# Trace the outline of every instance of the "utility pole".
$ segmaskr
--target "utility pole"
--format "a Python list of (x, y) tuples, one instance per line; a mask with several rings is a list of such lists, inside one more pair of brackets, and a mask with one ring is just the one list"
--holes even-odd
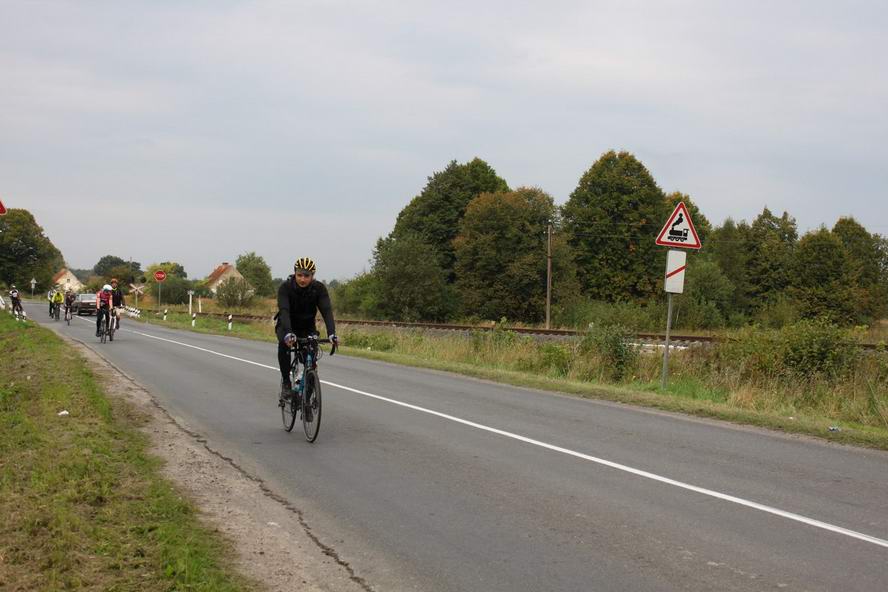
[(551, 301), (552, 279), (552, 225), (550, 222), (547, 227), (547, 274), (546, 297), (546, 323), (545, 328), (550, 330), (551, 312)]

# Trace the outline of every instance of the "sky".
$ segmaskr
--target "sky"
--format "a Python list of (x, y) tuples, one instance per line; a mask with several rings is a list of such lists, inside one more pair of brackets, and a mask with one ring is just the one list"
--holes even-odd
[(181, 262), (191, 278), (206, 277), (218, 263), (252, 250), (266, 258), (275, 276), (285, 276), (298, 256), (313, 257), (321, 279), (348, 278), (368, 268), (375, 240), (391, 231), (398, 212), (451, 160), (485, 159), (512, 187), (537, 185), (563, 204), (594, 160), (610, 149), (631, 151), (645, 164), (664, 191), (688, 193), (712, 222), (753, 218), (765, 207), (794, 215), (802, 232), (852, 215), (873, 232), (888, 234), (888, 3), (877, 1), (548, 1), (271, 2), (128, 0), (49, 2), (0, 0), (0, 202), (31, 211), (72, 268), (90, 268), (106, 253), (147, 264), (168, 260)]

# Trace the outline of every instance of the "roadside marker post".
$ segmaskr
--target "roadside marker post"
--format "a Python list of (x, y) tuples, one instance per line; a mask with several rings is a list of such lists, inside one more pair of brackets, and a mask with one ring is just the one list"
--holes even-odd
[(232, 329), (232, 320), (233, 318), (232, 314), (228, 314), (228, 330), (231, 331)]
[(168, 310), (166, 309), (164, 309), (163, 317), (163, 321), (166, 321), (167, 319)]
[(191, 326), (194, 328), (196, 325), (196, 319), (197, 315), (196, 313), (192, 313), (192, 319)]
[(686, 259), (688, 253), (674, 249), (700, 249), (702, 245), (687, 208), (683, 202), (679, 202), (658, 235), (656, 245), (671, 247), (667, 254), (667, 262), (664, 281), (664, 290), (667, 294), (667, 321), (664, 345), (663, 363), (661, 374), (661, 389), (666, 390), (668, 383), (668, 370), (670, 347), (670, 337), (673, 307), (673, 294), (682, 294), (687, 263)]

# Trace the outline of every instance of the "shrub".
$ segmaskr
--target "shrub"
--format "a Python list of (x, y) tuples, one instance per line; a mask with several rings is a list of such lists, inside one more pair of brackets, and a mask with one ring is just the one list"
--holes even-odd
[(396, 348), (397, 341), (394, 335), (388, 333), (374, 332), (348, 332), (342, 335), (343, 344), (349, 345), (347, 346), (376, 351), (390, 351)]
[(542, 344), (538, 347), (534, 358), (528, 360), (528, 368), (536, 371), (549, 373), (561, 377), (567, 375), (570, 370), (572, 362), (572, 354), (569, 348), (563, 345), (549, 342)]
[(216, 293), (216, 299), (218, 303), (225, 307), (244, 307), (249, 306), (253, 299), (254, 295), (254, 291), (246, 280), (235, 277), (231, 277), (220, 284)]
[(638, 352), (633, 342), (635, 332), (622, 325), (616, 324), (614, 325), (600, 325), (591, 327), (589, 333), (585, 335), (580, 344), (580, 353), (599, 357), (606, 373), (614, 380), (621, 380), (632, 373), (638, 361)]

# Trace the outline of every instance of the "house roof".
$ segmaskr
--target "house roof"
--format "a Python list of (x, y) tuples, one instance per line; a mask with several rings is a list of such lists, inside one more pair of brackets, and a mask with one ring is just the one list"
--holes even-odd
[(213, 271), (207, 278), (207, 284), (211, 285), (219, 279), (228, 269), (233, 267), (229, 262), (223, 262), (222, 264), (216, 267)]
[(51, 281), (54, 284), (68, 273), (69, 273), (67, 268), (62, 268), (58, 273), (53, 276)]

